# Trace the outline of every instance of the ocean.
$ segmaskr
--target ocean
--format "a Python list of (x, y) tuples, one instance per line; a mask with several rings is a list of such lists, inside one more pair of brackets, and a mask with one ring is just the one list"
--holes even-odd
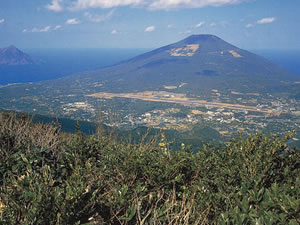
[[(5, 85), (11, 83), (19, 83), (32, 82), (55, 79), (76, 73), (97, 69), (115, 64), (119, 62), (149, 51), (149, 49), (24, 49), (25, 52), (33, 57), (42, 61), (42, 63), (35, 65), (8, 66), (0, 65), (0, 85)], [(271, 61), (280, 65), (289, 71), (300, 76), (300, 50), (251, 50), (251, 51), (268, 59)]]
[(300, 75), (300, 50), (252, 50), (252, 52), (259, 55), (264, 57), (272, 62), (280, 65), (287, 70), (295, 74)]
[(34, 58), (40, 60), (41, 63), (34, 65), (22, 65), (16, 66), (0, 65), (0, 85), (5, 85), (11, 83), (19, 83), (32, 82), (55, 79), (76, 73), (97, 69), (115, 64), (148, 51), (145, 49), (21, 49)]

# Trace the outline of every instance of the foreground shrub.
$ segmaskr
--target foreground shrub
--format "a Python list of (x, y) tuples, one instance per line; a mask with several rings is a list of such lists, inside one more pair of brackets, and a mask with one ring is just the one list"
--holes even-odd
[(299, 198), (300, 188), (300, 155), (299, 150), (289, 148), (286, 144), (292, 133), (282, 139), (272, 136), (266, 137), (259, 134), (233, 140), (224, 147), (205, 147), (196, 154), (183, 147), (178, 151), (169, 151), (165, 138), (162, 138), (161, 143), (132, 145), (116, 141), (112, 138), (99, 133), (91, 136), (84, 136), (79, 132), (73, 135), (60, 133), (58, 127), (50, 125), (33, 124), (26, 118), (16, 119), (14, 115), (3, 115), (0, 124), (0, 224), (7, 224), (300, 224)]

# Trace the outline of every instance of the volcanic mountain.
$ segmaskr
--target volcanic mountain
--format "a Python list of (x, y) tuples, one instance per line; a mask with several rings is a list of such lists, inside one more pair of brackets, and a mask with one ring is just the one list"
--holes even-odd
[(34, 64), (38, 62), (35, 60), (27, 54), (23, 52), (14, 46), (12, 45), (6, 48), (1, 48), (0, 51), (0, 65), (19, 65)]
[[(163, 89), (164, 86), (179, 86), (184, 83), (182, 90), (197, 94), (205, 93), (213, 88), (218, 89), (226, 89), (231, 88), (240, 91), (264, 91), (277, 90), (281, 83), (287, 81), (294, 81), (300, 78), (288, 72), (279, 66), (272, 63), (264, 58), (234, 46), (213, 35), (193, 35), (185, 39), (176, 43), (162, 47), (115, 65), (95, 71), (83, 73), (61, 79), (54, 83), (59, 86), (66, 83), (75, 85), (74, 80), (75, 80), (87, 87), (86, 91), (91, 89), (99, 91), (122, 92), (153, 90)], [(95, 87), (96, 82), (101, 82), (103, 85)]]

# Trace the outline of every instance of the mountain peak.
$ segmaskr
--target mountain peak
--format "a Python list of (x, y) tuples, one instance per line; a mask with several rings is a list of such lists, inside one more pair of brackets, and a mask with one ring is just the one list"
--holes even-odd
[(183, 40), (184, 42), (193, 43), (198, 43), (200, 41), (222, 41), (222, 39), (214, 35), (208, 34), (200, 34), (198, 35), (191, 35)]
[(15, 46), (13, 45), (11, 45), (6, 48), (4, 48), (0, 49), (0, 52), (6, 54), (6, 55), (9, 54), (24, 54), (22, 51)]
[(11, 45), (5, 48), (0, 48), (0, 52), (3, 54), (4, 53), (8, 54), (8, 53), (12, 54), (13, 53), (19, 52), (20, 53), (24, 53), (14, 45)]
[(11, 45), (6, 48), (7, 49), (16, 49), (18, 48), (14, 45)]
[(198, 44), (208, 46), (214, 47), (213, 46), (221, 48), (225, 48), (225, 49), (234, 47), (234, 48), (236, 47), (228, 43), (222, 39), (217, 36), (209, 34), (201, 34), (197, 35), (192, 35), (178, 42), (180, 44), (186, 45), (191, 44)]
[(177, 42), (154, 50), (124, 62), (123, 63), (130, 61), (151, 60), (160, 58), (165, 61), (167, 58), (180, 57), (196, 57), (200, 55), (204, 55), (219, 52), (220, 54), (231, 51), (234, 53), (232, 54), (240, 55), (236, 52), (240, 49), (230, 44), (218, 37), (214, 35), (208, 34), (197, 34), (199, 35), (194, 34), (182, 40)]
[(19, 65), (34, 64), (37, 62), (33, 59), (27, 54), (18, 49), (16, 46), (12, 45), (8, 46), (10, 47), (4, 48), (0, 48), (0, 64), (7, 65)]

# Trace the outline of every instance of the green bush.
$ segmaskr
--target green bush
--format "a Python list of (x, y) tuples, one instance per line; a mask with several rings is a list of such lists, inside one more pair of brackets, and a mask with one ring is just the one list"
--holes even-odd
[(162, 133), (161, 143), (149, 143), (133, 145), (117, 141), (113, 138), (99, 132), (88, 137), (79, 132), (75, 134), (66, 134), (59, 131), (59, 127), (52, 125), (33, 124), (28, 118), (16, 118), (11, 114), (1, 114), (0, 121), (0, 224), (133, 224), (300, 224), (300, 202), (299, 198), (300, 188), (300, 150), (289, 148), (286, 144), (292, 133), (281, 139), (274, 136), (252, 135), (247, 138), (240, 137), (233, 140), (224, 147), (204, 147), (199, 153), (194, 153), (184, 146), (179, 150), (170, 151), (167, 141)]

